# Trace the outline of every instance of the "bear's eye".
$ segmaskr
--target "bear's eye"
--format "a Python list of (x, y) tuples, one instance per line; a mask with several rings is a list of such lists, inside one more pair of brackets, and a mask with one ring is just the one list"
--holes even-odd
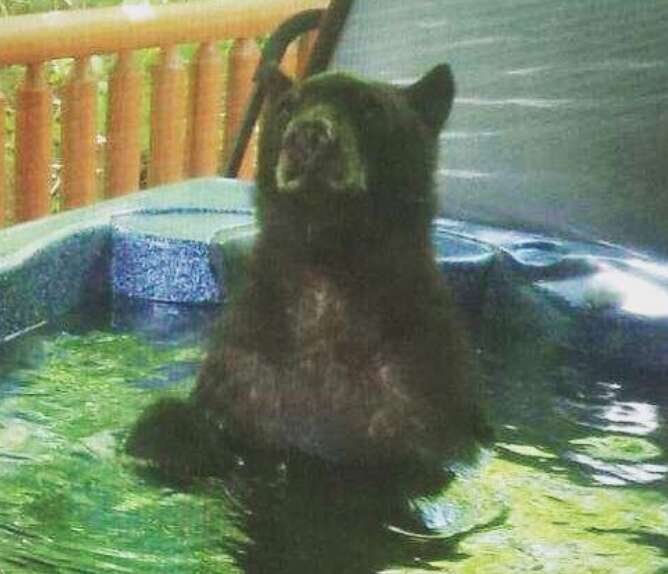
[(370, 97), (364, 99), (361, 103), (361, 108), (363, 120), (366, 123), (379, 123), (383, 121), (385, 116), (384, 107), (382, 103), (376, 99)]
[(294, 112), (297, 106), (297, 97), (293, 94), (287, 94), (277, 102), (275, 110), (277, 115), (279, 119), (284, 120), (288, 119)]

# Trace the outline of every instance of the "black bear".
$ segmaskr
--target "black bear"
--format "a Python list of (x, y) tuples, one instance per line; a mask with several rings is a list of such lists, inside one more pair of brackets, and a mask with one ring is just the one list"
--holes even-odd
[(466, 333), (458, 319), (448, 290), (434, 260), (429, 229), (435, 210), (432, 182), (438, 136), (449, 114), (455, 87), (449, 66), (439, 65), (413, 85), (402, 87), (364, 81), (342, 73), (327, 73), (294, 83), (272, 66), (261, 76), (270, 96), (259, 143), (257, 213), (261, 227), (241, 290), (231, 295), (220, 336), (214, 340), (197, 381), (193, 405), (209, 420), (216, 421), (233, 440), (277, 452), (298, 452), (343, 465), (377, 466), (405, 461), (440, 462), (446, 457), (466, 453), (485, 434)]

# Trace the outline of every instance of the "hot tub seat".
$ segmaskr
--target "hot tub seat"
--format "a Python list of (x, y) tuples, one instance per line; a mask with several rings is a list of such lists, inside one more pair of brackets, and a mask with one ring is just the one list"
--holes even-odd
[[(203, 179), (167, 186), (14, 227), (0, 233), (0, 341), (7, 340), (86, 305), (116, 297), (173, 303), (217, 304), (224, 300), (227, 289), (243, 278), (245, 257), (250, 250), (256, 230), (252, 205), (253, 186), (233, 180)], [(449, 280), (458, 302), (474, 324), (527, 337), (542, 339), (574, 349), (584, 349), (595, 358), (653, 371), (668, 368), (668, 265), (619, 246), (564, 239), (446, 219), (436, 219), (432, 230), (438, 265)]]

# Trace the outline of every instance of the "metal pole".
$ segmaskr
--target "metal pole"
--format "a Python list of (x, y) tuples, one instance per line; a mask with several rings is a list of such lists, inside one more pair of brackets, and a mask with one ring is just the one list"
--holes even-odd
[[(325, 71), (329, 65), (346, 20), (354, 0), (332, 0), (327, 10), (309, 10), (298, 14), (281, 25), (272, 35), (265, 46), (259, 68), (270, 63), (280, 63), (290, 42), (300, 35), (312, 29), (319, 28), (318, 35), (305, 72), (305, 77)], [(265, 94), (261, 83), (257, 81), (254, 93), (248, 106), (233, 149), (224, 171), (225, 177), (236, 178), (255, 124), (260, 113)]]

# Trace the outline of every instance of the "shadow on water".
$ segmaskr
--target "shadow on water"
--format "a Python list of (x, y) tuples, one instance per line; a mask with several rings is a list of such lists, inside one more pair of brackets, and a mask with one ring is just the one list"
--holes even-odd
[(668, 536), (661, 534), (643, 530), (621, 529), (613, 529), (589, 528), (589, 532), (604, 534), (620, 534), (628, 537), (635, 543), (654, 548), (663, 556), (668, 558)]
[(230, 518), (243, 536), (221, 542), (230, 556), (246, 574), (268, 574), (333, 573), (368, 574), (392, 567), (435, 570), (429, 563), (435, 560), (457, 560), (467, 557), (457, 553), (457, 544), (468, 535), (501, 524), (506, 516), (499, 515), (489, 522), (446, 537), (427, 528), (414, 501), (444, 492), (453, 476), (447, 471), (432, 471), (409, 465), (375, 469), (334, 466), (298, 453), (276, 453), (251, 449), (233, 441), (221, 431), (203, 420), (187, 401), (167, 400), (155, 404), (146, 411), (129, 437), (126, 448), (133, 454), (151, 462), (144, 468), (147, 478), (182, 489), (197, 489), (203, 476), (220, 480), (225, 506), (232, 509)]
[(298, 461), (278, 469), (274, 480), (259, 479), (249, 482), (238, 517), (239, 524), (249, 540), (230, 549), (245, 573), (292, 573), (321, 572), (326, 574), (343, 572), (362, 573), (380, 572), (389, 566), (429, 568), (429, 561), (435, 558), (454, 558), (454, 544), (402, 534), (394, 529), (419, 532), (425, 529), (408, 504), (415, 486), (411, 477), (398, 478), (396, 473), (379, 473), (375, 475), (325, 467), (313, 461)]

